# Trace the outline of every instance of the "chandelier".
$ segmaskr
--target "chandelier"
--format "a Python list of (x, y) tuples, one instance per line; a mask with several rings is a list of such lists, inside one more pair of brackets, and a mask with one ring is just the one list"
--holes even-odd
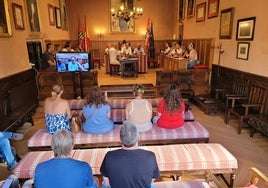
[(142, 16), (143, 12), (143, 9), (138, 7), (133, 7), (133, 10), (129, 9), (127, 1), (126, 0), (123, 6), (122, 4), (118, 10), (115, 10), (113, 7), (111, 10), (111, 15), (116, 19), (124, 19), (127, 23), (131, 18), (136, 19), (137, 19)]

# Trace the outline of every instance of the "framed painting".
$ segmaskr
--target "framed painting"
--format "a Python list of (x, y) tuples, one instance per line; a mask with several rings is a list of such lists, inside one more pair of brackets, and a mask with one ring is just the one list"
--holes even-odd
[(19, 30), (23, 30), (25, 29), (24, 20), (23, 11), (22, 6), (15, 3), (12, 3), (12, 10), (14, 21), (15, 29)]
[(220, 1), (219, 3), (220, 0), (208, 0), (208, 7), (207, 18), (213, 18), (218, 16), (219, 10), (219, 5)]
[(60, 11), (61, 19), (61, 28), (64, 30), (68, 30), (68, 22), (67, 17), (66, 4), (66, 0), (59, 0)]
[(206, 2), (205, 2), (198, 4), (196, 8), (196, 22), (200, 22), (205, 21), (206, 6)]
[(12, 35), (11, 28), (9, 13), (8, 8), (8, 1), (6, 0), (0, 0), (0, 37), (10, 37)]
[(248, 60), (249, 55), (249, 51), (250, 43), (248, 42), (238, 42), (237, 49), (237, 59)]
[(126, 33), (134, 33), (135, 31), (135, 19), (133, 18), (129, 18), (128, 16), (122, 17), (116, 16), (121, 12), (123, 12), (127, 10), (129, 11), (133, 10), (134, 4), (133, 0), (110, 0), (110, 11), (111, 9), (110, 16), (110, 25), (111, 33), (121, 33), (119, 34)]
[(185, 6), (186, 0), (178, 0), (178, 20), (180, 21), (184, 20), (185, 14)]
[(237, 25), (236, 40), (253, 40), (254, 38), (254, 33), (255, 27), (256, 17), (249, 17), (251, 18), (240, 19), (237, 21)]
[(234, 8), (232, 7), (227, 9), (221, 10), (220, 23), (220, 27), (219, 38), (222, 39), (231, 39), (232, 37), (233, 20)]
[(55, 15), (54, 6), (50, 4), (48, 4), (48, 9), (49, 23), (50, 25), (55, 26)]
[(62, 27), (61, 16), (60, 9), (57, 7), (55, 7), (55, 14), (56, 26), (57, 28), (61, 28)]
[(187, 5), (186, 12), (187, 18), (192, 17), (195, 15), (195, 0), (187, 0)]
[(40, 25), (39, 12), (37, 2), (36, 0), (26, 0), (28, 16), (28, 19), (31, 33), (32, 32), (40, 32), (41, 30)]

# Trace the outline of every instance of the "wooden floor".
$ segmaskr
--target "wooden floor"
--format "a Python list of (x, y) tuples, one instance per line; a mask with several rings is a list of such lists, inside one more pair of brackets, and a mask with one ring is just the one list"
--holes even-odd
[[(210, 134), (210, 143), (220, 143), (226, 148), (237, 158), (239, 167), (238, 171), (236, 175), (235, 183), (235, 187), (241, 187), (246, 185), (249, 181), (249, 167), (253, 166), (258, 168), (266, 174), (268, 175), (268, 137), (265, 137), (258, 133), (254, 135), (254, 139), (249, 137), (249, 130), (243, 128), (241, 136), (237, 134), (237, 129), (238, 121), (232, 118), (228, 126), (224, 124), (222, 111), (216, 115), (207, 115), (196, 106), (192, 104), (192, 111), (195, 116), (195, 120), (200, 122), (204, 127), (206, 127)], [(45, 127), (45, 122), (43, 116), (43, 109), (41, 105), (37, 110), (37, 111), (34, 115), (35, 126), (31, 127), (29, 124), (25, 124), (18, 132), (24, 132), (24, 139), (21, 141), (12, 141), (12, 145), (15, 146), (17, 151), (20, 156), (23, 156), (27, 151), (27, 139), (37, 130)], [(112, 76), (106, 75), (103, 71), (103, 67), (99, 72), (99, 85), (116, 84), (124, 84), (147, 83), (151, 83), (155, 84), (155, 70), (150, 69), (148, 74), (139, 74), (138, 78), (122, 78), (119, 76)], [(6, 166), (2, 163), (0, 166), (0, 179), (3, 179), (8, 176), (9, 172), (6, 170)]]

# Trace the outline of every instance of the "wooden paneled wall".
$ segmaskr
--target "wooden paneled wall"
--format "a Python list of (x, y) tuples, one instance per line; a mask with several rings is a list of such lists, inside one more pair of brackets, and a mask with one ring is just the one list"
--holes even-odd
[[(242, 80), (247, 81), (251, 84), (253, 84), (267, 89), (268, 91), (268, 77), (266, 77), (249, 73), (229, 68), (216, 65), (213, 64), (212, 69), (211, 89), (212, 94), (214, 94), (215, 88), (219, 88), (224, 89), (231, 91), (232, 90), (232, 86), (233, 80), (237, 79), (241, 79)], [(263, 99), (264, 105), (264, 114), (268, 115), (268, 94), (264, 100)]]
[[(198, 55), (198, 59), (200, 60), (200, 64), (205, 65), (211, 68), (213, 60), (213, 53), (214, 39), (210, 38), (206, 39), (185, 39), (181, 42), (180, 43), (186, 46), (192, 42), (195, 46), (196, 51), (197, 49)], [(105, 40), (94, 40), (90, 41), (90, 47), (92, 50), (95, 49), (99, 49), (100, 51), (101, 62), (103, 62), (104, 53), (108, 43), (114, 43), (119, 44), (122, 40), (113, 41)], [(158, 56), (161, 50), (165, 48), (165, 44), (166, 42), (170, 42), (171, 43), (176, 41), (169, 39), (165, 40), (154, 40), (155, 52), (156, 57)], [(62, 49), (65, 44), (67, 40), (45, 40), (45, 44), (49, 42), (53, 43), (56, 47), (56, 51), (58, 51)], [(143, 40), (131, 40), (133, 41), (128, 41), (130, 42), (132, 47), (135, 48), (139, 42), (145, 49), (145, 41)], [(75, 40), (70, 40), (72, 44), (73, 49), (74, 49), (78, 46), (78, 42)]]

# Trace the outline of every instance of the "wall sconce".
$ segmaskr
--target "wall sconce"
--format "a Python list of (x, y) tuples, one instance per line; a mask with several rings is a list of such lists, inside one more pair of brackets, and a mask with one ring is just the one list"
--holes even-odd
[(104, 37), (104, 33), (103, 33), (99, 31), (98, 33), (97, 31), (97, 37), (99, 38), (103, 38)]

